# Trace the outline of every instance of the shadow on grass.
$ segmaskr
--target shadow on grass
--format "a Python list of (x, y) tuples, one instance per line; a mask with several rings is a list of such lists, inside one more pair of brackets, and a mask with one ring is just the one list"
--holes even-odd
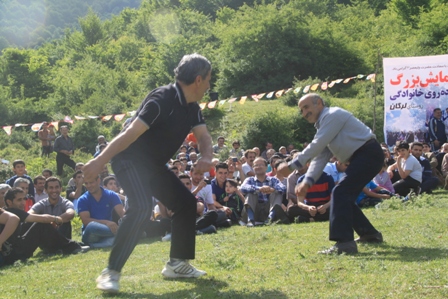
[[(190, 282), (196, 286), (194, 288), (186, 290), (178, 290), (164, 294), (138, 293), (138, 291), (132, 292), (121, 292), (117, 294), (111, 294), (103, 293), (103, 298), (156, 298), (161, 299), (184, 298), (211, 298), (215, 297), (240, 299), (253, 298), (257, 298), (261, 299), (268, 298), (285, 299), (289, 297), (287, 295), (277, 290), (267, 290), (263, 289), (258, 291), (245, 291), (247, 292), (233, 290), (221, 291), (222, 288), (229, 287), (226, 282), (210, 278), (205, 279), (203, 278), (197, 279), (191, 278), (193, 279), (178, 279), (178, 281), (186, 282)], [(164, 279), (167, 281), (177, 281), (177, 279)]]
[(406, 262), (413, 262), (425, 260), (426, 261), (442, 259), (446, 259), (448, 256), (448, 250), (441, 248), (416, 247), (402, 246), (392, 246), (384, 243), (382, 244), (370, 244), (365, 246), (373, 247), (376, 249), (376, 253), (373, 257), (371, 253), (359, 253), (358, 256), (362, 257), (371, 258), (378, 257), (379, 259), (392, 260), (396, 260)]

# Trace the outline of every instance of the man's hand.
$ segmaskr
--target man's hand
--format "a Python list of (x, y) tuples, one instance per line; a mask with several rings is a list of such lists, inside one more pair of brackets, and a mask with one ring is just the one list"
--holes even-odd
[(99, 173), (103, 170), (104, 166), (103, 164), (99, 163), (97, 159), (92, 159), (83, 166), (82, 169), (84, 177), (84, 181), (91, 181), (96, 180), (97, 177)]
[(227, 196), (223, 198), (223, 201), (226, 202), (229, 200), (229, 197)]
[(113, 221), (109, 221), (107, 224), (107, 225), (114, 235), (115, 234), (116, 234), (118, 229), (118, 225), (114, 222)]
[(229, 216), (232, 214), (232, 210), (228, 207), (224, 206), (222, 208), (228, 217)]
[(317, 211), (316, 207), (314, 206), (308, 206), (308, 209), (310, 216), (314, 217), (316, 215)]
[(201, 180), (198, 185), (197, 187), (198, 191), (199, 191), (206, 187), (207, 186), (207, 182), (206, 184), (205, 180)]
[(80, 177), (75, 179), (75, 184), (77, 188), (82, 188), (82, 186), (84, 182), (84, 179), (81, 175)]
[(291, 172), (292, 174), (292, 172), (289, 168), (287, 163), (285, 162), (280, 164), (277, 169), (277, 174), (280, 176), (284, 177), (288, 177)]
[(320, 214), (325, 214), (326, 210), (327, 212), (327, 207), (325, 205), (321, 205), (317, 207), (317, 212)]
[(259, 191), (264, 194), (270, 194), (274, 192), (275, 190), (274, 188), (267, 186), (263, 186), (261, 187), (260, 187)]
[(310, 186), (307, 183), (303, 182), (299, 183), (301, 184), (296, 185), (295, 190), (296, 196), (298, 197), (305, 198), (307, 191), (308, 190)]
[(202, 157), (198, 159), (196, 163), (195, 170), (196, 170), (202, 173), (207, 172), (209, 171), (212, 165), (211, 160), (212, 159), (206, 159)]

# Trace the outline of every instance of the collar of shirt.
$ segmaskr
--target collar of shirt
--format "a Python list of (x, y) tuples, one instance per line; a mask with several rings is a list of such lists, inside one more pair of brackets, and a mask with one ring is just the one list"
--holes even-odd
[(175, 83), (173, 84), (177, 92), (177, 96), (179, 99), (180, 104), (183, 106), (187, 106), (188, 104), (185, 97), (183, 92), (181, 88), (176, 84), (178, 83)]
[[(48, 200), (44, 202), (45, 206), (51, 206), (51, 204), (49, 198), (47, 198)], [(62, 203), (63, 198), (60, 196), (59, 195), (59, 199), (56, 205), (54, 206), (56, 206)]]

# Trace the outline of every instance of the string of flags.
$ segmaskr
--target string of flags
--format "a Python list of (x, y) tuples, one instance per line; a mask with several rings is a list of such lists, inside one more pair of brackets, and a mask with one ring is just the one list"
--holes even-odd
[[(282, 90), (266, 92), (258, 94), (254, 94), (249, 96), (243, 96), (239, 98), (236, 97), (228, 99), (211, 101), (207, 103), (205, 102), (198, 104), (202, 110), (206, 108), (213, 109), (218, 105), (221, 106), (226, 103), (232, 103), (238, 100), (239, 104), (244, 104), (249, 98), (257, 102), (263, 98), (272, 99), (273, 97), (278, 98), (292, 91), (297, 94), (301, 93), (305, 94), (311, 91), (315, 93), (319, 88), (324, 91), (338, 84), (342, 83), (347, 84), (352, 80), (365, 78), (365, 80), (370, 80), (371, 82), (375, 82), (376, 74), (374, 74), (364, 75), (360, 74), (349, 78), (334, 80), (330, 82), (324, 82), (307, 85), (302, 90), (302, 87), (282, 89)], [(89, 119), (99, 119), (104, 122), (106, 122), (112, 119), (119, 122), (123, 120), (126, 115), (133, 116), (137, 111), (131, 111), (126, 113), (101, 116), (74, 116), (74, 119), (78, 121)], [(2, 126), (7, 135), (11, 135), (13, 127), (26, 127), (31, 126), (31, 131), (38, 132), (41, 128), (43, 122), (30, 124), (17, 123), (16, 125)], [(59, 122), (61, 122), (73, 124), (74, 120), (69, 116), (65, 116), (63, 120), (49, 122), (49, 124), (55, 127), (57, 132), (59, 129)]]

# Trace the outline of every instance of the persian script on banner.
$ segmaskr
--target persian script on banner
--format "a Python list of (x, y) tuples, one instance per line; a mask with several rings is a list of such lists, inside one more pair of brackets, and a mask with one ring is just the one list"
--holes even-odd
[(383, 60), (385, 105), (384, 110), (384, 136), (389, 147), (394, 146), (398, 142), (404, 140), (411, 142), (418, 141), (423, 142), (427, 138), (428, 124), (435, 108), (441, 108), (443, 113), (442, 119), (444, 120), (448, 134), (448, 55), (441, 55), (437, 56), (412, 57), (404, 58), (386, 58)]

